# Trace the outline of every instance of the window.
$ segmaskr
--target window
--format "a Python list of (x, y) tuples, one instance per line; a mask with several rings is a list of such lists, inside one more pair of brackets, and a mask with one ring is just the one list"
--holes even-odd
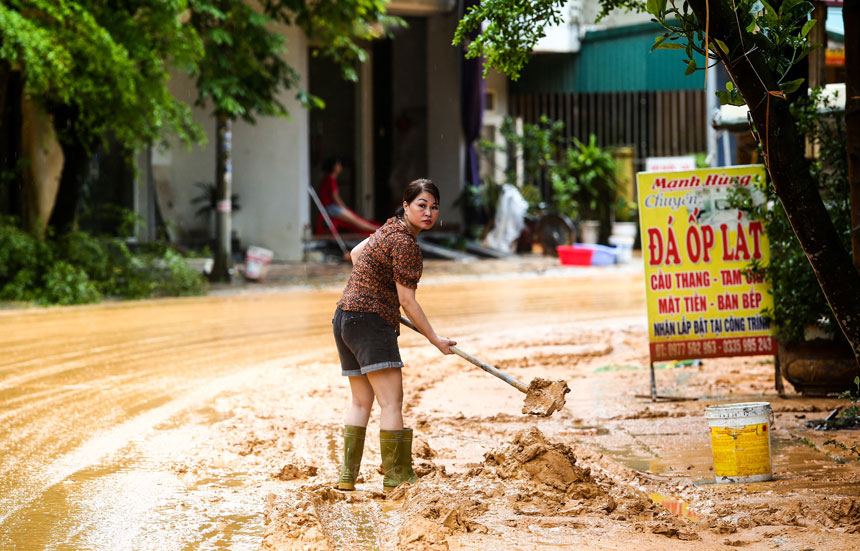
[(487, 112), (495, 112), (496, 108), (496, 92), (493, 90), (486, 90), (484, 95), (485, 105), (484, 110)]

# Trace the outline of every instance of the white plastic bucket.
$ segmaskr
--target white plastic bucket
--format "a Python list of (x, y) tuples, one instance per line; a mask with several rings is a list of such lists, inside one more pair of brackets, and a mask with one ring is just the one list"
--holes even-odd
[(589, 220), (584, 220), (580, 222), (580, 241), (584, 244), (596, 244), (599, 236), (599, 228), (600, 224), (599, 221)]
[(251, 246), (247, 249), (244, 275), (249, 279), (262, 281), (265, 277), (269, 264), (273, 256), (273, 251), (261, 247)]
[(712, 451), (714, 460), (714, 469), (717, 483), (735, 483), (768, 481), (772, 479), (770, 433), (773, 414), (769, 402), (747, 402), (706, 407), (705, 416), (709, 424)]
[(624, 235), (611, 235), (609, 238), (609, 243), (617, 248), (617, 253), (616, 261), (619, 263), (629, 263), (632, 259), (632, 255), (633, 245), (636, 237)]
[(635, 222), (614, 222), (612, 225), (612, 232), (611, 232), (613, 236), (621, 236), (633, 238), (635, 239), (637, 232), (638, 228), (638, 224)]

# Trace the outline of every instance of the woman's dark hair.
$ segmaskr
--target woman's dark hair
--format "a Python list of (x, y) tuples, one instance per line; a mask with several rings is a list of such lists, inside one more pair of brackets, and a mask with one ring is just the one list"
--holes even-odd
[(330, 174), (334, 168), (337, 163), (343, 164), (339, 157), (331, 157), (324, 160), (322, 165), (323, 171), (324, 169), (325, 174)]
[[(440, 194), (436, 185), (429, 179), (425, 179), (417, 179), (409, 183), (406, 187), (403, 194), (403, 202), (410, 203), (423, 192), (429, 192), (434, 198), (438, 204), (440, 201)], [(401, 217), (405, 213), (402, 204), (395, 213), (396, 216)]]

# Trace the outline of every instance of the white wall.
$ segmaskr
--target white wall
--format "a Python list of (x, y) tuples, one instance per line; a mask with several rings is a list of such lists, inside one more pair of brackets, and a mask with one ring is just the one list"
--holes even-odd
[[(482, 136), (486, 139), (491, 139), (487, 134), (488, 128), (493, 128), (493, 141), (500, 146), (504, 146), (505, 142), (501, 134), (501, 126), (504, 118), (508, 113), (508, 84), (507, 77), (495, 70), (490, 70), (485, 79), (485, 89), (488, 96), (494, 96), (494, 105), (486, 104), (483, 116), (483, 125)], [(481, 177), (492, 177), (498, 182), (504, 182), (504, 174), (506, 167), (506, 154), (504, 150), (494, 152), (492, 159), (488, 159), (482, 152)]]
[[(200, 125), (209, 142), (201, 146), (192, 146), (190, 150), (174, 139), (170, 139), (171, 147), (164, 151), (157, 149), (152, 156), (152, 175), (158, 195), (158, 205), (168, 226), (168, 232), (172, 240), (186, 241), (192, 232), (209, 231), (210, 223), (205, 218), (195, 217), (196, 206), (192, 205), (191, 201), (202, 192), (194, 184), (198, 182), (215, 183), (215, 155), (214, 150), (215, 122), (210, 110), (195, 107), (192, 112), (195, 122)], [(168, 86), (175, 97), (192, 106), (197, 96), (195, 84), (185, 73), (174, 73)]]
[[(290, 118), (259, 117), (255, 126), (237, 120), (233, 127), (233, 192), (239, 195), (241, 210), (233, 212), (232, 223), (243, 246), (256, 245), (273, 250), (277, 260), (300, 260), (302, 255), (302, 233), (309, 216), (309, 197), (305, 187), (309, 180), (308, 113), (294, 98), (294, 91), (282, 91), (280, 99), (290, 112)], [(177, 144), (169, 152), (154, 155), (153, 174), (160, 192), (159, 202), (165, 219), (177, 229), (170, 237), (184, 240), (194, 230), (205, 231), (208, 227), (209, 221), (193, 216), (196, 209), (190, 201), (200, 193), (194, 182), (215, 182), (215, 125), (210, 109), (194, 108), (194, 118), (204, 128), (209, 144), (189, 150)], [(307, 86), (307, 39), (295, 26), (280, 29), (286, 39), (288, 50), (285, 60), (301, 75), (301, 86)], [(184, 75), (176, 75), (169, 87), (181, 99), (192, 105), (196, 95), (194, 83)]]
[(595, 24), (595, 19), (600, 11), (601, 7), (598, 0), (580, 0), (582, 5), (581, 10), (580, 20), (583, 30), (600, 29), (604, 29), (645, 23), (651, 20), (652, 16), (645, 11), (639, 12), (616, 10), (613, 11), (599, 23)]
[[(268, 117), (259, 119), (254, 126), (239, 122), (234, 126), (233, 147), (234, 190), (240, 194), (242, 210), (234, 215), (233, 220), (243, 244), (261, 246), (274, 251), (276, 260), (300, 260), (302, 256), (302, 235), (305, 224), (309, 223), (309, 197), (306, 187), (309, 181), (309, 114), (294, 97), (295, 91), (282, 91), (278, 98), (290, 112), (290, 119)], [(281, 30), (287, 41), (288, 53), (285, 60), (300, 74), (300, 86), (307, 87), (307, 42), (305, 36), (293, 26)]]
[(545, 36), (539, 40), (533, 49), (534, 52), (547, 53), (577, 53), (580, 49), (580, 38), (579, 21), (583, 0), (573, 0), (568, 2), (561, 9), (562, 21), (557, 25), (545, 27)]
[(428, 176), (439, 187), (442, 201), (440, 217), (442, 231), (446, 224), (462, 224), (460, 209), (452, 203), (457, 199), (463, 186), (464, 162), (463, 136), (460, 112), (460, 50), (451, 43), (457, 23), (456, 13), (443, 16), (435, 16), (428, 19), (427, 33), (428, 49), (427, 53), (428, 117)]

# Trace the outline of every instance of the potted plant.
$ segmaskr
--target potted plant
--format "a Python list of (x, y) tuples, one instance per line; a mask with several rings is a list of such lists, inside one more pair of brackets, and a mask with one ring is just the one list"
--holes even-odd
[[(766, 266), (753, 263), (751, 271), (763, 274), (771, 282), (774, 299), (773, 308), (765, 312), (775, 327), (779, 348), (780, 373), (800, 392), (807, 395), (821, 395), (842, 392), (849, 388), (858, 370), (851, 349), (841, 332), (810, 265), (795, 236), (783, 209), (769, 181), (759, 183), (759, 188), (766, 194), (767, 200), (763, 206), (754, 207), (748, 192), (736, 191), (731, 201), (755, 218), (763, 221), (770, 244), (770, 263)], [(810, 164), (821, 195), (846, 248), (850, 250), (850, 204), (847, 174), (844, 116), (822, 117), (818, 111), (819, 93), (811, 93), (807, 103), (793, 105), (800, 128), (817, 148), (819, 156)]]
[(595, 135), (590, 135), (587, 144), (574, 138), (574, 146), (565, 150), (553, 180), (553, 199), (559, 210), (571, 218), (580, 220), (580, 235), (583, 242), (593, 242), (606, 243), (610, 233), (614, 206), (616, 202), (616, 163), (610, 152), (599, 147)]

